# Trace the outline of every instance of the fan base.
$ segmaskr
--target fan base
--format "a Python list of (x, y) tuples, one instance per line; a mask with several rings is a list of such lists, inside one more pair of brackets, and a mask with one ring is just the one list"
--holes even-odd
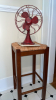
[(26, 43), (24, 42), (20, 44), (25, 45), (34, 45), (33, 41), (32, 43)]
[(19, 45), (23, 47), (39, 47), (40, 45), (34, 42), (34, 44), (33, 45), (25, 44), (25, 45), (21, 43), (18, 42)]
[(34, 44), (31, 39), (30, 34), (30, 30), (28, 30), (27, 33), (26, 37), (23, 43), (20, 44), (27, 45), (34, 45)]

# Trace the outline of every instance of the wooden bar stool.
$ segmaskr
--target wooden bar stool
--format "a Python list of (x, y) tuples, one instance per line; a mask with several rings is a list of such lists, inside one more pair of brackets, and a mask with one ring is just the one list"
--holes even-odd
[[(13, 75), (14, 85), (14, 89), (16, 89), (16, 85), (17, 85), (18, 99), (18, 100), (22, 100), (22, 95), (32, 92), (42, 89), (42, 100), (45, 100), (46, 90), (47, 78), (48, 66), (48, 62), (49, 48), (47, 45), (40, 44), (40, 46), (38, 47), (25, 47), (19, 46), (17, 42), (13, 43), (12, 43), (11, 47), (12, 45), (12, 54), (13, 68)], [(43, 86), (32, 90), (27, 91), (22, 93), (21, 88), (21, 77), (25, 76), (32, 75), (32, 81), (34, 85), (35, 83), (35, 74), (38, 76), (43, 83)], [(30, 56), (28, 55), (33, 55), (33, 69), (32, 73), (21, 75), (21, 56)], [(36, 54), (44, 54), (44, 61), (43, 76), (43, 81), (36, 71), (36, 62), (35, 64), (36, 60)], [(15, 62), (15, 53), (16, 55), (16, 65)], [(17, 78), (16, 75), (16, 71), (17, 73)], [(39, 44), (38, 42), (37, 44)]]

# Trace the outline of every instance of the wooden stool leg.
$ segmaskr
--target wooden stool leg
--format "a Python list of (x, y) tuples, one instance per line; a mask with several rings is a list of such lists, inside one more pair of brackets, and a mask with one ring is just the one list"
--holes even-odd
[(46, 90), (47, 78), (48, 66), (48, 59), (49, 51), (49, 47), (47, 47), (44, 55), (44, 62), (43, 75), (43, 83), (42, 96), (42, 100), (45, 100), (46, 94)]
[(17, 50), (16, 52), (16, 56), (17, 68), (17, 88), (18, 96), (18, 100), (22, 100), (21, 91), (21, 54), (20, 50)]
[(16, 84), (15, 79), (16, 75), (15, 66), (15, 54), (12, 48), (12, 57), (13, 69), (13, 79), (14, 85), (14, 89), (16, 89)]
[(33, 55), (33, 76), (32, 79), (34, 85), (35, 83), (35, 77), (36, 65), (36, 55)]

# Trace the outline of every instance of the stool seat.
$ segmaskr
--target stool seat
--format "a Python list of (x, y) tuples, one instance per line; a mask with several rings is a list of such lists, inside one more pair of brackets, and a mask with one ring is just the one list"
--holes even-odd
[(45, 50), (47, 46), (47, 45), (42, 44), (35, 42), (33, 43), (36, 43), (40, 45), (41, 46), (38, 46), (34, 47), (36, 46), (32, 47), (24, 47), (20, 46), (17, 42), (13, 43), (12, 42), (12, 46), (15, 52), (18, 48), (21, 52), (25, 51), (29, 51), (40, 50), (44, 49)]

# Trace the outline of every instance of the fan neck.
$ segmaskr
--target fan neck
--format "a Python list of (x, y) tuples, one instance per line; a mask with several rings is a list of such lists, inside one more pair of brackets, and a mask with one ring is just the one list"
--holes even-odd
[(33, 45), (34, 44), (31, 39), (30, 34), (30, 30), (28, 30), (27, 33), (27, 35), (24, 42), (21, 44), (29, 44)]

